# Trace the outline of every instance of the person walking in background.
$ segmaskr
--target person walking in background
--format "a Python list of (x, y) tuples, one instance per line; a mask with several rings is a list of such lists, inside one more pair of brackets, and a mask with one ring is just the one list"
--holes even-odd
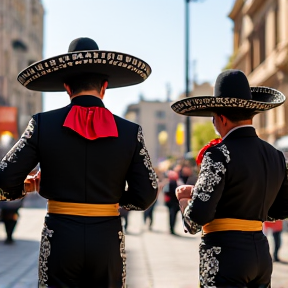
[(191, 167), (191, 172), (185, 184), (190, 185), (195, 185), (197, 181), (198, 177), (197, 175), (198, 171), (195, 171), (197, 170), (193, 168), (195, 167)]
[(120, 215), (122, 219), (122, 225), (124, 229), (124, 232), (127, 233), (128, 226), (129, 222), (128, 223), (129, 210), (124, 209), (126, 208), (120, 207), (119, 211), (120, 213)]
[(156, 200), (149, 208), (145, 210), (143, 215), (144, 219), (144, 224), (146, 224), (148, 220), (149, 222), (148, 224), (149, 230), (152, 230), (153, 220), (153, 214), (156, 203)]
[(165, 205), (168, 207), (169, 211), (169, 218), (170, 234), (175, 235), (176, 235), (175, 230), (175, 226), (177, 214), (180, 209), (179, 207), (179, 203), (175, 194), (176, 188), (184, 183), (179, 179), (179, 175), (176, 171), (170, 170), (167, 174), (169, 181), (163, 188), (164, 198)]
[[(0, 220), (4, 223), (6, 234), (6, 239), (3, 244), (12, 244), (14, 243), (13, 234), (17, 224), (19, 217), (19, 209), (23, 206), (24, 198), (12, 201), (0, 201)], [(39, 177), (40, 171), (38, 171), (39, 167), (37, 165), (29, 174), (25, 180), (24, 183), (25, 188), (23, 189), (26, 189), (32, 192), (39, 190)], [(30, 178), (31, 179), (35, 180), (30, 182)]]
[(216, 80), (213, 96), (196, 96), (177, 101), (172, 105), (172, 109), (177, 113), (188, 116), (202, 116), (213, 117), (213, 125), (222, 138), (221, 142), (208, 148), (204, 154), (196, 186), (186, 185), (177, 188), (176, 193), (183, 215), (185, 229), (192, 234), (202, 231), (202, 236), (199, 251), (200, 256), (199, 273), (200, 287), (230, 287), (271, 287), (272, 263), (267, 239), (262, 230), (262, 223), (267, 220), (284, 219), (288, 217), (288, 184), (286, 163), (283, 153), (258, 137), (252, 124), (252, 120), (255, 114), (274, 108), (284, 103), (287, 98), (279, 91), (266, 87), (251, 87), (244, 73), (239, 70), (226, 70), (219, 74)]
[(138, 125), (114, 115), (104, 106), (103, 99), (107, 88), (117, 88), (141, 83), (151, 74), (151, 68), (147, 63), (131, 55), (99, 49), (95, 41), (89, 38), (81, 37), (71, 42), (67, 53), (37, 62), (32, 64), (18, 75), (18, 81), (26, 88), (38, 91), (66, 91), (72, 101), (68, 106), (55, 110), (33, 115), (26, 129), (19, 140), (0, 162), (0, 201), (13, 200), (24, 197), (28, 191), (23, 189), (25, 177), (40, 162), (41, 176), (39, 194), (48, 200), (47, 213), (41, 239), (39, 261), (39, 287), (51, 287), (55, 288), (74, 287), (126, 288), (126, 265), (125, 242), (119, 211), (119, 206), (128, 210), (143, 211), (153, 204), (157, 196), (157, 179), (145, 144), (142, 128)]
[(269, 229), (272, 233), (273, 239), (273, 245), (274, 243), (273, 250), (273, 260), (276, 262), (281, 262), (281, 261), (278, 256), (278, 253), (281, 246), (281, 234), (283, 230), (283, 222), (282, 220), (278, 220), (274, 222), (270, 222), (266, 221), (263, 226), (264, 234), (268, 235)]
[[(191, 165), (188, 161), (185, 161), (181, 166), (181, 168), (179, 172), (179, 179), (181, 179), (181, 181), (185, 184), (186, 184), (189, 178), (190, 177), (191, 177), (193, 173)], [(193, 179), (190, 180), (193, 181)]]
[(157, 198), (156, 200), (149, 208), (145, 210), (143, 216), (144, 224), (146, 224), (149, 220), (148, 226), (150, 231), (151, 230), (152, 230), (153, 221), (153, 217), (154, 209), (157, 203), (158, 199), (159, 191), (162, 191), (159, 189), (162, 189), (161, 184), (160, 184), (162, 180), (163, 174), (157, 167), (154, 167), (154, 170), (157, 176), (158, 188)]
[(22, 207), (23, 203), (23, 198), (18, 200), (7, 202), (0, 202), (0, 220), (4, 223), (6, 234), (6, 238), (4, 242), (6, 244), (12, 244), (14, 243), (13, 234), (14, 231), (19, 217), (19, 209)]

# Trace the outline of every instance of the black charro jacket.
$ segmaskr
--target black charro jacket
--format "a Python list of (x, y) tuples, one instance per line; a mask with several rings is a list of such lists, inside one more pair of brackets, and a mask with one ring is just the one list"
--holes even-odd
[(184, 213), (185, 226), (187, 227), (190, 233), (194, 234), (200, 230), (200, 226), (208, 223), (215, 219), (224, 218), (230, 218), (265, 221), (269, 219), (284, 219), (288, 217), (288, 185), (286, 165), (283, 153), (277, 150), (272, 146), (258, 137), (253, 127), (245, 127), (237, 128), (233, 131), (219, 144), (206, 150), (204, 157), (202, 161), (198, 180), (195, 185), (191, 203), (189, 204)]
[[(74, 98), (70, 105), (56, 110), (37, 114), (33, 116), (21, 138), (2, 160), (0, 164), (0, 200), (12, 200), (23, 196), (23, 182), (30, 171), (40, 162), (41, 172), (40, 195), (48, 199), (67, 202), (109, 204), (117, 203), (129, 209), (144, 210), (155, 201), (157, 193), (157, 180), (145, 145), (141, 127), (133, 123), (114, 115), (119, 137), (99, 138), (95, 140), (88, 140), (67, 127), (63, 127), (64, 121), (73, 104), (85, 107), (104, 107), (103, 102), (98, 98), (88, 95)], [(129, 189), (125, 191), (126, 181)]]

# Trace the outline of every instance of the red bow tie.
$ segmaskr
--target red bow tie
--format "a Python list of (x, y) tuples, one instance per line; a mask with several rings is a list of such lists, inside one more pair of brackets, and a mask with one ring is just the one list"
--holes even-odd
[(69, 112), (64, 122), (63, 126), (68, 127), (87, 139), (92, 140), (103, 137), (118, 137), (118, 132), (114, 117), (112, 113), (108, 109), (101, 107), (85, 107), (74, 105)]

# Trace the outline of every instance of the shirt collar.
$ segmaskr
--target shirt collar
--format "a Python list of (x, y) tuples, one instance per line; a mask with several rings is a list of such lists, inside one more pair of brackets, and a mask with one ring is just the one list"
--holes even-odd
[(222, 139), (223, 140), (231, 133), (236, 130), (240, 128), (251, 127), (253, 128), (253, 125), (240, 125), (242, 126), (237, 126), (231, 129)]
[(72, 99), (71, 102), (72, 105), (78, 105), (84, 107), (91, 107), (95, 106), (99, 107), (103, 107), (105, 108), (104, 104), (101, 99), (95, 96), (89, 95), (80, 95), (82, 96), (78, 96)]

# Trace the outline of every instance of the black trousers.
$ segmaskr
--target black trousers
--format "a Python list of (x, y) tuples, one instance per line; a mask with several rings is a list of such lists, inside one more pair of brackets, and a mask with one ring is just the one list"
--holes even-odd
[(149, 207), (149, 208), (144, 211), (144, 216), (143, 214), (144, 219), (144, 223), (146, 223), (148, 217), (150, 220), (149, 226), (151, 227), (153, 223), (153, 213), (155, 205), (156, 202)]
[(124, 236), (122, 230), (121, 221), (120, 217), (87, 217), (50, 214), (45, 217), (45, 224), (42, 233), (39, 260), (39, 287), (62, 288), (86, 288), (90, 287), (105, 288), (120, 288), (125, 287), (126, 274), (125, 265)]
[(281, 246), (281, 235), (282, 231), (275, 231), (277, 232), (273, 232), (274, 245), (274, 249), (273, 256), (275, 261), (279, 261), (278, 254), (278, 252)]
[(18, 210), (20, 209), (2, 209), (1, 214), (1, 219), (3, 222), (4, 223), (7, 237), (6, 241), (8, 241), (8, 242), (13, 240), (12, 237), (15, 227), (17, 223), (18, 217)]
[(171, 203), (171, 205), (170, 203), (168, 207), (169, 209), (169, 218), (170, 232), (173, 233), (174, 233), (174, 230), (176, 222), (177, 214), (179, 210), (180, 212), (179, 203)]
[(229, 231), (222, 231), (209, 233), (203, 236), (201, 242), (199, 251), (200, 255), (200, 262), (199, 271), (200, 287), (234, 288), (235, 287), (263, 288), (270, 287), (272, 268), (272, 260), (269, 251), (269, 245), (266, 237), (261, 231), (255, 232)]

